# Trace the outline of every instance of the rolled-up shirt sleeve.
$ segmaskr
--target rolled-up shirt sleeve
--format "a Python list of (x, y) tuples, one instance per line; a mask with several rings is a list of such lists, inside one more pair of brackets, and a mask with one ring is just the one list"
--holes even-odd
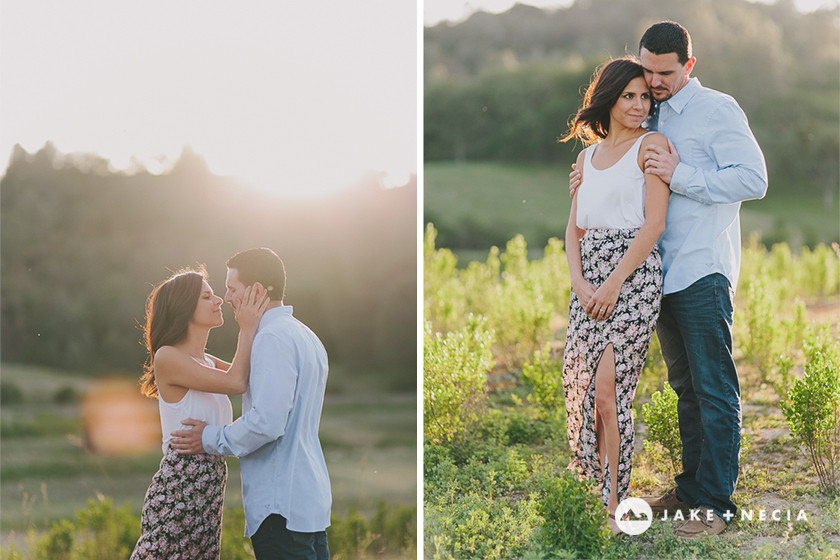
[(248, 393), (243, 401), (247, 407), (240, 418), (226, 426), (206, 426), (202, 434), (202, 443), (206, 452), (215, 454), (242, 457), (281, 437), (285, 434), (289, 417), (295, 397), (298, 373), (296, 352), (291, 340), (269, 333), (258, 333), (253, 344)]

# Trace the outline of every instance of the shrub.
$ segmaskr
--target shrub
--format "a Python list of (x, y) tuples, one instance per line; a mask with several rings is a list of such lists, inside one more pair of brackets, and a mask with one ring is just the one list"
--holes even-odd
[(532, 393), (528, 396), (528, 400), (538, 405), (551, 416), (563, 409), (563, 364), (562, 359), (556, 359), (552, 357), (550, 347), (546, 346), (532, 354), (522, 367), (522, 379), (532, 388)]
[(140, 532), (140, 522), (132, 513), (129, 504), (119, 508), (114, 507), (112, 501), (101, 496), (98, 500), (89, 500), (86, 509), (78, 511), (74, 521), (63, 519), (53, 523), (45, 534), (39, 536), (33, 529), (28, 536), (29, 550), (27, 557), (13, 545), (3, 553), (5, 558), (7, 553), (11, 559), (46, 560), (85, 560), (93, 558), (127, 558), (133, 549)]
[[(10, 560), (76, 560), (128, 558), (140, 534), (140, 523), (128, 505), (115, 509), (110, 499), (101, 497), (97, 501), (89, 500), (87, 508), (78, 512), (74, 520), (64, 519), (54, 522), (46, 532), (39, 535), (32, 528), (28, 538), (28, 549), (25, 553), (13, 545), (3, 550), (1, 556)], [(332, 557), (336, 560), (366, 558), (383, 554), (410, 557), (416, 556), (416, 507), (391, 506), (381, 501), (369, 523), (359, 513), (351, 512), (346, 519), (333, 516), (327, 532)], [(220, 557), (225, 560), (253, 560), (254, 554), (251, 541), (243, 535), (245, 521), (243, 508), (225, 508), (223, 516)]]
[(575, 552), (577, 558), (590, 558), (598, 555), (609, 540), (609, 532), (606, 526), (606, 511), (591, 481), (580, 481), (571, 471), (564, 471), (560, 476), (548, 478), (543, 483), (543, 496), (538, 505), (538, 513), (545, 519), (536, 538), (547, 551), (555, 551), (559, 554), (566, 552)]
[(646, 451), (653, 454), (664, 453), (674, 473), (680, 472), (682, 463), (682, 446), (679, 431), (677, 408), (678, 397), (666, 380), (663, 390), (654, 392), (651, 397), (651, 403), (642, 404), (642, 417), (647, 429), (647, 437), (643, 444)]
[(374, 542), (374, 552), (379, 555), (386, 551), (392, 554), (400, 554), (410, 557), (416, 556), (417, 530), (417, 507), (397, 506), (390, 507), (385, 501), (380, 500), (377, 504), (376, 511), (369, 523), (371, 529), (378, 537)]
[(81, 399), (79, 392), (71, 386), (66, 385), (56, 391), (53, 397), (53, 402), (57, 404), (71, 404), (79, 402)]
[(366, 558), (376, 556), (416, 556), (416, 507), (392, 506), (383, 501), (378, 501), (374, 515), (368, 520), (356, 510), (351, 510), (345, 518), (333, 515), (327, 532), (331, 558), (338, 560)]
[(754, 364), (762, 374), (762, 379), (766, 380), (771, 367), (775, 360), (779, 344), (780, 330), (780, 324), (777, 317), (779, 309), (778, 300), (765, 281), (761, 278), (754, 278), (747, 284), (747, 297), (743, 311), (744, 315), (743, 319), (747, 328), (746, 337), (740, 342), (745, 358)]
[(492, 349), (493, 333), (486, 328), (486, 320), (480, 317), (471, 317), (466, 328), (444, 335), (432, 332), (431, 323), (426, 323), (424, 338), (424, 382), (423, 386), (424, 426), (424, 435), (429, 441), (451, 443), (462, 430), (475, 420), (477, 409), (483, 405), (486, 387), (486, 375), (492, 365)]
[(830, 247), (820, 243), (812, 250), (807, 247), (801, 249), (799, 268), (802, 280), (801, 290), (805, 293), (815, 296), (827, 296), (837, 294), (840, 289), (840, 255), (834, 247)]
[(448, 249), (436, 249), (435, 244), (437, 233), (432, 224), (428, 224), (424, 236), (424, 264), (423, 268), (424, 282), (424, 311), (425, 319), (431, 322), (440, 331), (446, 331), (455, 330), (463, 326), (462, 322), (466, 314), (466, 294), (463, 286), (459, 279), (456, 256)]
[(794, 381), (785, 401), (780, 404), (791, 431), (792, 436), (805, 448), (818, 475), (821, 490), (827, 493), (834, 493), (838, 491), (838, 469), (840, 469), (840, 377), (838, 373), (840, 363), (835, 356), (814, 350), (806, 364), (804, 377)]
[(25, 399), (23, 392), (17, 384), (10, 382), (2, 382), (0, 385), (0, 404), (6, 405), (9, 404), (18, 404), (23, 403)]
[(470, 492), (459, 496), (454, 502), (427, 504), (425, 511), (425, 523), (424, 538), (426, 555), (436, 559), (467, 558), (498, 559), (520, 558), (529, 547), (534, 527), (540, 524), (535, 496), (495, 499), (476, 492)]
[(496, 246), (491, 248), (485, 261), (471, 261), (465, 269), (459, 269), (457, 259), (449, 249), (435, 247), (437, 231), (428, 223), (424, 237), (424, 316), (438, 333), (464, 329), (469, 314), (484, 316), (488, 321), (488, 326), (496, 333), (495, 354), (498, 360), (510, 370), (519, 366), (525, 358), (549, 341), (552, 334), (551, 317), (567, 314), (570, 289), (570, 282), (562, 242), (553, 238), (548, 241), (542, 259), (529, 260), (527, 244), (521, 235), (516, 236), (507, 243), (503, 253)]
[[(487, 316), (496, 334), (497, 352), (498, 357), (510, 370), (522, 363), (523, 359), (533, 353), (551, 338), (550, 322), (552, 314), (556, 312), (544, 294), (545, 289), (528, 258), (526, 243), (522, 235), (517, 235), (507, 243), (505, 252), (500, 256), (503, 266), (500, 282), (495, 285), (488, 302), (492, 304), (487, 311)], [(560, 289), (557, 285), (547, 288), (553, 292)]]
[(657, 333), (654, 332), (645, 358), (645, 362), (643, 367), (637, 387), (635, 400), (648, 397), (655, 391), (661, 387), (663, 380), (667, 378), (667, 368), (662, 355), (661, 348)]

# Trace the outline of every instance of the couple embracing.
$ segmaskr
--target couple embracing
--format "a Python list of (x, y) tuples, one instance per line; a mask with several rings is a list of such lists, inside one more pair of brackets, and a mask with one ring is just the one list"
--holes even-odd
[[(274, 252), (263, 247), (240, 252), (228, 260), (225, 300), (213, 293), (203, 269), (181, 271), (154, 288), (147, 302), (145, 336), (150, 358), (141, 381), (143, 394), (158, 399), (163, 437), (163, 459), (146, 494), (141, 519), (142, 532), (130, 559), (178, 560), (219, 560), (223, 502), (227, 471), (224, 455), (240, 457), (246, 535), (251, 538), (257, 560), (303, 559), (327, 560), (329, 556), (325, 530), (330, 521), (331, 494), (328, 473), (317, 434), (328, 373), (327, 353), (316, 335), (292, 315), (292, 307), (283, 304), (286, 279), (284, 264)], [(231, 304), (240, 328), (236, 353), (230, 364), (205, 352), (209, 331), (223, 324), (221, 307), (224, 300)], [(229, 394), (243, 394), (243, 416), (233, 421)]]
[(569, 468), (599, 483), (613, 533), (619, 533), (614, 511), (628, 493), (634, 444), (632, 402), (654, 327), (657, 333), (671, 385), (678, 396), (678, 417), (683, 450), (683, 472), (675, 478), (676, 486), (658, 497), (645, 498), (655, 513), (695, 510), (675, 532), (685, 539), (722, 532), (737, 510), (732, 499), (739, 467), (741, 413), (739, 381), (732, 355), (733, 298), (740, 267), (740, 202), (764, 197), (768, 185), (765, 161), (742, 110), (730, 96), (704, 87), (690, 75), (695, 63), (689, 33), (678, 23), (667, 21), (652, 25), (641, 38), (639, 59), (628, 57), (610, 61), (597, 72), (564, 140), (580, 137), (588, 147), (580, 153), (569, 180), (573, 199), (565, 240), (573, 288), (564, 360), (564, 387), (567, 410), (567, 431), (573, 456)]

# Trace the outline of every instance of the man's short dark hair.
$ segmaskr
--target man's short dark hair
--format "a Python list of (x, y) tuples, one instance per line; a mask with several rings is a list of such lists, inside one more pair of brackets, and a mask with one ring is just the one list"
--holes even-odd
[(692, 56), (692, 48), (690, 35), (686, 29), (678, 23), (671, 21), (663, 21), (650, 26), (643, 35), (640, 41), (639, 49), (645, 48), (652, 53), (659, 55), (671, 53), (676, 53), (680, 64), (685, 65)]
[(268, 291), (271, 300), (282, 301), (284, 297), (286, 277), (283, 261), (269, 248), (254, 248), (240, 252), (228, 259), (226, 265), (228, 269), (236, 269), (238, 273), (238, 279), (247, 286), (257, 282), (261, 283)]

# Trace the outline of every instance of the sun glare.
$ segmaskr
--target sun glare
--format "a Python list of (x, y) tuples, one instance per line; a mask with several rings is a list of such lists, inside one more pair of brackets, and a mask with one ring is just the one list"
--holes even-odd
[(327, 10), (314, 3), (281, 3), (257, 0), (244, 9), (239, 5), (186, 0), (173, 4), (164, 0), (149, 0), (141, 5), (101, 2), (91, 17), (80, 18), (73, 3), (57, 3), (46, 20), (35, 3), (13, 0), (4, 3), (0, 48), (4, 78), (0, 84), (0, 157), (7, 158), (17, 143), (32, 154), (50, 141), (62, 153), (92, 153), (107, 159), (116, 170), (146, 169), (153, 174), (166, 173), (186, 145), (205, 160), (213, 173), (241, 178), (258, 188), (291, 197), (325, 196), (353, 185), (370, 170), (399, 169), (403, 176), (416, 171), (417, 133), (416, 8), (403, 3), (372, 0), (336, 4)]

